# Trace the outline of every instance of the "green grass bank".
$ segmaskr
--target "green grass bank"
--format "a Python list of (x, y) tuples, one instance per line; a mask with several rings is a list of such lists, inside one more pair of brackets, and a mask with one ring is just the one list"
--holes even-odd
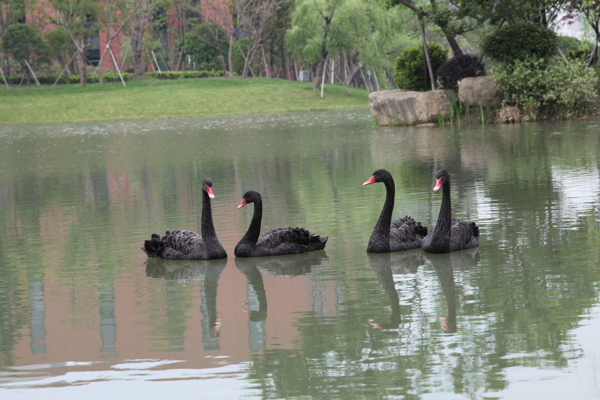
[(312, 83), (262, 78), (245, 79), (203, 78), (201, 79), (151, 80), (129, 81), (125, 87), (119, 82), (100, 84), (90, 84), (84, 88), (79, 85), (63, 85), (55, 87), (11, 87), (11, 90), (0, 89), (0, 125), (21, 124), (35, 124), (132, 119), (195, 117), (260, 113), (278, 113), (304, 111), (355, 109), (368, 109), (368, 91), (350, 88), (351, 95), (340, 85), (325, 85), (324, 99), (320, 97), (320, 91), (312, 91)]

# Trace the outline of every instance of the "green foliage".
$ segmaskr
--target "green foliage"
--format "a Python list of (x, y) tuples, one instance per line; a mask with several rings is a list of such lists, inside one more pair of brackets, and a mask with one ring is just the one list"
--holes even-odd
[(571, 50), (566, 53), (566, 57), (571, 60), (578, 60), (583, 61), (587, 63), (590, 58), (591, 54), (591, 50), (585, 49), (579, 49), (575, 50)]
[[(424, 58), (422, 46), (406, 49), (396, 59), (396, 70), (394, 76), (394, 81), (397, 86), (402, 89), (419, 91), (426, 90), (431, 87)], [(446, 60), (449, 52), (440, 45), (435, 43), (427, 43), (429, 55), (433, 71), (436, 71)], [(423, 77), (427, 76), (426, 81)]]
[(498, 88), (504, 95), (506, 100), (513, 105), (520, 107), (531, 114), (535, 110), (545, 114), (567, 117), (581, 116), (590, 111), (590, 107), (597, 94), (595, 88), (598, 82), (598, 77), (593, 69), (586, 67), (584, 62), (577, 60), (564, 61), (560, 59), (548, 66), (546, 60), (529, 58), (523, 61), (516, 61), (510, 66), (503, 65), (493, 70), (493, 76)]
[[(79, 74), (72, 74), (74, 75), (67, 76), (63, 75), (58, 82), (60, 84), (77, 84), (80, 82), (80, 78)], [(37, 76), (38, 80), (41, 84), (53, 85), (56, 81), (57, 75), (50, 74), (48, 75), (43, 75)], [(110, 72), (102, 74), (106, 82), (120, 82), (120, 78), (117, 72)], [(8, 83), (12, 85), (17, 85), (21, 84), (22, 76), (16, 75), (7, 76)], [(99, 81), (98, 74), (88, 74), (88, 83), (96, 83)], [(133, 80), (133, 74), (125, 72), (122, 75), (124, 80)]]
[(32, 53), (36, 58), (38, 63), (45, 63), (49, 62), (49, 46), (43, 41), (40, 33), (28, 24), (20, 23), (11, 25), (7, 28), (2, 39), (2, 47), (4, 52), (11, 55), (16, 61), (30, 61)]
[[(243, 38), (238, 40), (236, 44), (233, 46), (232, 55), (232, 66), (233, 72), (239, 76), (242, 75), (245, 62), (243, 54), (247, 54), (249, 45), (249, 41), (248, 38)], [(252, 68), (256, 67), (256, 61), (254, 64), (250, 64)]]
[[(368, 66), (381, 76), (382, 71), (386, 70), (391, 74), (394, 67), (394, 50), (408, 45), (408, 36), (402, 34), (407, 25), (401, 19), (403, 15), (396, 10), (385, 9), (375, 0), (297, 0), (291, 18), (291, 26), (286, 35), (286, 44), (289, 51), (306, 63), (315, 63), (327, 55), (334, 57), (339, 56), (349, 57)], [(386, 79), (380, 79), (381, 83)]]
[(558, 46), (564, 54), (565, 54), (572, 50), (587, 49), (591, 49), (593, 46), (588, 42), (580, 40), (574, 37), (566, 36), (558, 36), (557, 38), (558, 42)]
[(50, 50), (50, 58), (58, 60), (62, 64), (68, 62), (71, 55), (75, 52), (75, 48), (65, 27), (60, 26), (47, 32), (43, 36), (44, 40), (48, 43)]
[(550, 57), (556, 53), (557, 41), (556, 34), (551, 30), (534, 23), (527, 24), (507, 25), (483, 38), (482, 49), (485, 54), (493, 60), (502, 63), (510, 63), (517, 60), (521, 61), (527, 58), (533, 58), (548, 61)]
[(459, 81), (464, 78), (481, 76), (485, 75), (484, 65), (480, 61), (479, 57), (465, 53), (464, 55), (456, 56), (445, 62), (438, 68), (435, 74), (438, 79), (440, 84), (443, 89), (456, 89)]
[(167, 80), (178, 79), (201, 78), (219, 77), (223, 74), (221, 70), (213, 71), (172, 71), (154, 72), (150, 72), (143, 74), (156, 79)]
[[(197, 25), (192, 33), (188, 33), (183, 37), (184, 55), (190, 58), (198, 70), (208, 70), (221, 69), (219, 49), (227, 51), (229, 45), (226, 33), (221, 27), (213, 23), (206, 23)], [(210, 39), (210, 45), (205, 42)], [(211, 42), (218, 41), (215, 43)]]

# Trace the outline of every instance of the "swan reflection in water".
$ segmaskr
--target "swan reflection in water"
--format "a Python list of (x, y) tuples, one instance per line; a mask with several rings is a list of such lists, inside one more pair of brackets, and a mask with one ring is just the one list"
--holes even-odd
[(401, 321), (401, 313), (398, 292), (392, 275), (399, 274), (417, 273), (418, 267), (427, 264), (432, 266), (440, 283), (446, 301), (448, 312), (447, 317), (441, 317), (442, 329), (444, 333), (455, 333), (457, 329), (456, 300), (454, 270), (469, 270), (479, 262), (479, 246), (471, 249), (445, 254), (431, 254), (425, 253), (420, 250), (414, 250), (402, 252), (375, 254), (369, 253), (368, 257), (377, 279), (389, 299), (391, 308), (391, 314), (389, 323), (384, 323), (373, 320), (368, 322), (377, 329), (397, 329)]
[(217, 339), (220, 335), (221, 326), (220, 321), (217, 317), (217, 308), (216, 304), (218, 283), (221, 274), (227, 262), (227, 259), (213, 260), (168, 260), (153, 258), (146, 259), (146, 275), (149, 277), (182, 283), (197, 282), (201, 282), (201, 312), (204, 317), (201, 322), (203, 335), (204, 350), (219, 350), (220, 348)]
[(440, 282), (443, 293), (445, 297), (449, 316), (440, 318), (443, 332), (448, 333), (456, 333), (457, 329), (456, 302), (456, 297), (454, 275), (454, 271), (463, 271), (468, 270), (477, 265), (479, 261), (479, 246), (466, 250), (454, 252), (447, 254), (438, 254), (424, 253), (424, 257), (428, 264), (432, 265)]
[(266, 347), (266, 336), (264, 326), (267, 316), (267, 297), (261, 272), (274, 276), (296, 276), (309, 274), (312, 270), (312, 268), (320, 265), (328, 259), (324, 251), (318, 251), (292, 256), (288, 255), (282, 256), (260, 257), (242, 258), (236, 257), (235, 262), (238, 269), (246, 276), (248, 283), (248, 301), (244, 310), (249, 315), (249, 342), (251, 350), (264, 350)]
[(380, 322), (370, 319), (369, 322), (373, 327), (380, 329), (397, 329), (401, 321), (401, 312), (398, 293), (396, 289), (393, 274), (402, 274), (415, 273), (420, 265), (425, 264), (424, 253), (419, 249), (400, 252), (382, 253), (367, 253), (371, 266), (375, 273), (377, 280), (380, 283), (390, 302), (391, 312), (390, 321), (387, 323)]

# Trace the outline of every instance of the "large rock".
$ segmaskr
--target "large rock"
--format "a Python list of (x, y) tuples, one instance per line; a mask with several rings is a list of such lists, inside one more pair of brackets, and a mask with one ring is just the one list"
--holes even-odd
[(458, 98), (462, 103), (466, 103), (470, 106), (496, 107), (500, 106), (503, 98), (502, 94), (498, 91), (494, 82), (492, 79), (486, 76), (482, 76), (480, 77), (464, 78), (458, 82)]
[(438, 117), (441, 116), (445, 118), (449, 117), (449, 102), (454, 100), (454, 94), (452, 91), (440, 90), (425, 92), (408, 91), (400, 89), (390, 90), (374, 92), (369, 95), (369, 101), (371, 110), (380, 125), (409, 125), (432, 122), (438, 122)]

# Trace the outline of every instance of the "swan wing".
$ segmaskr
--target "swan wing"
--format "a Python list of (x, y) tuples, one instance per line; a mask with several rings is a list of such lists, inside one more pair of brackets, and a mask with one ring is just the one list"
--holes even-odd
[(391, 251), (406, 250), (406, 249), (417, 248), (421, 246), (422, 239), (427, 235), (427, 228), (422, 226), (420, 222), (415, 221), (413, 218), (407, 216), (393, 221), (392, 221), (390, 229), (390, 247)]
[(153, 234), (150, 240), (146, 240), (143, 249), (149, 257), (168, 259), (200, 259), (205, 251), (205, 245), (201, 235), (194, 232), (183, 230), (176, 230), (171, 232), (167, 231), (161, 238), (159, 235)]
[(257, 242), (257, 246), (263, 246), (273, 248), (285, 243), (294, 243), (308, 246), (310, 239), (310, 232), (302, 228), (290, 228), (278, 228), (267, 231), (260, 236)]
[(451, 251), (466, 249), (478, 246), (479, 229), (475, 222), (469, 222), (461, 220), (452, 220), (451, 235)]

